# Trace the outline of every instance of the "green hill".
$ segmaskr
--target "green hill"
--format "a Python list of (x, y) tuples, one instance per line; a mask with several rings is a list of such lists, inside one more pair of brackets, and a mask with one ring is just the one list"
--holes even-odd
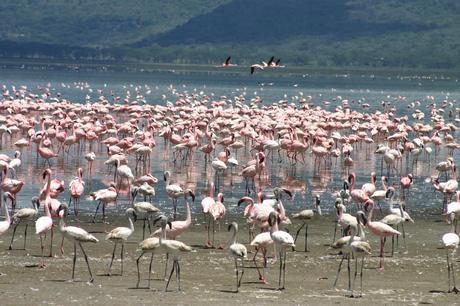
[(230, 53), (239, 64), (252, 63), (273, 55), (282, 59), (285, 64), (332, 66), (381, 66), (427, 68), (460, 68), (460, 2), (456, 0), (286, 0), (172, 0), (168, 1), (150, 0), (135, 0), (131, 1), (109, 0), (90, 1), (86, 0), (5, 0), (0, 3), (0, 56), (109, 59), (202, 64), (219, 63)]

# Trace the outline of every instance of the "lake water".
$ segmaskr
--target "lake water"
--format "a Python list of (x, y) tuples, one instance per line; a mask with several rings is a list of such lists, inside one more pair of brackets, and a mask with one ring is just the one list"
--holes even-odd
[[(24, 85), (37, 94), (43, 94), (42, 87), (50, 87), (52, 95), (78, 103), (97, 100), (98, 96), (120, 97), (122, 101), (129, 91), (131, 97), (136, 97), (136, 90), (145, 97), (146, 103), (159, 104), (177, 100), (173, 91), (206, 94), (217, 98), (225, 95), (229, 100), (236, 96), (244, 96), (247, 102), (256, 95), (261, 96), (265, 105), (282, 99), (295, 102), (297, 96), (311, 97), (311, 103), (332, 111), (339, 104), (341, 99), (348, 99), (352, 108), (365, 112), (382, 111), (382, 100), (396, 107), (398, 115), (410, 115), (415, 110), (407, 107), (411, 102), (419, 101), (421, 106), (416, 106), (429, 117), (428, 105), (435, 102), (439, 105), (444, 101), (452, 102), (455, 108), (460, 97), (460, 88), (458, 79), (441, 76), (419, 76), (413, 75), (373, 76), (371, 72), (359, 74), (324, 75), (315, 73), (275, 75), (259, 73), (253, 76), (218, 72), (198, 73), (168, 71), (155, 73), (84, 71), (17, 70), (3, 69), (0, 75), (0, 84), (7, 87)], [(313, 158), (308, 153), (305, 165), (300, 163), (294, 168), (284, 162), (280, 163), (275, 159), (268, 159), (267, 168), (268, 179), (260, 184), (261, 188), (283, 185), (295, 191), (294, 201), (285, 203), (289, 212), (294, 212), (312, 205), (312, 193), (322, 193), (323, 212), (333, 212), (333, 192), (339, 189), (347, 175), (340, 165), (342, 161), (333, 159), (329, 168), (316, 173), (313, 169)], [(170, 148), (165, 148), (162, 139), (157, 138), (157, 144), (152, 157), (152, 174), (161, 180), (157, 187), (155, 203), (167, 211), (171, 205), (165, 194), (162, 174), (164, 170), (173, 170), (172, 178), (194, 189), (197, 195), (197, 203), (192, 210), (199, 213), (201, 200), (213, 179), (214, 172), (210, 166), (205, 167), (202, 154), (196, 154), (190, 162), (185, 163), (177, 161), (174, 165)], [(412, 168), (409, 163), (403, 165), (402, 174), (415, 173), (415, 183), (411, 190), (407, 205), (410, 212), (426, 216), (425, 208), (429, 208), (429, 213), (438, 213), (441, 205), (441, 195), (434, 193), (430, 183), (424, 181), (434, 173), (433, 165), (447, 156), (443, 149), (438, 156), (424, 159)], [(37, 193), (43, 184), (40, 174), (44, 168), (42, 161), (37, 161), (34, 151), (26, 151), (23, 157), (23, 164), (18, 177), (26, 181), (26, 185), (18, 196), (19, 207), (29, 206), (30, 198)], [(380, 178), (380, 158), (373, 153), (375, 145), (366, 149), (355, 150), (353, 157), (355, 164), (354, 170), (358, 176), (357, 187), (369, 181), (371, 171), (376, 171)], [(225, 203), (230, 212), (240, 213), (242, 209), (236, 207), (237, 200), (244, 195), (244, 182), (238, 174), (239, 168), (225, 175), (223, 191), (225, 196)], [(60, 157), (53, 164), (54, 175), (64, 180), (67, 187), (78, 167), (86, 168), (86, 161), (73, 150), (68, 158)], [(87, 191), (102, 188), (113, 178), (102, 164), (106, 157), (105, 149), (99, 147), (96, 151), (98, 158), (94, 166), (98, 170), (87, 185)], [(94, 202), (82, 199), (81, 206), (83, 210), (92, 211), (95, 206)], [(240, 152), (238, 158), (241, 165), (251, 158), (248, 152)], [(14, 150), (10, 143), (4, 143), (4, 152), (12, 154)], [(390, 183), (399, 186), (399, 177), (390, 177)], [(67, 191), (60, 196), (61, 201), (69, 201)], [(360, 103), (368, 103), (370, 107), (364, 110)], [(119, 203), (127, 203), (127, 198), (121, 197)], [(179, 211), (183, 212), (183, 207), (180, 203)], [(132, 159), (129, 164), (134, 168)], [(378, 190), (381, 183), (378, 178)]]

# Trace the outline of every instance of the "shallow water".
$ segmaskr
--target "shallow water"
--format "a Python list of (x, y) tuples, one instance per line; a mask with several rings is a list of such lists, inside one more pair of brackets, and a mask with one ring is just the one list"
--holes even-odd
[[(39, 241), (30, 228), (28, 251), (17, 250), (5, 251), (12, 231), (0, 239), (1, 272), (7, 274), (0, 277), (0, 287), (7, 304), (18, 304), (17, 296), (21, 295), (20, 304), (39, 303), (83, 303), (88, 299), (95, 303), (131, 304), (135, 301), (146, 304), (157, 303), (173, 304), (220, 303), (236, 302), (301, 304), (307, 302), (327, 304), (346, 303), (370, 304), (369, 301), (388, 304), (455, 303), (455, 297), (438, 291), (446, 290), (447, 284), (444, 251), (437, 249), (441, 235), (449, 230), (449, 226), (440, 221), (442, 198), (425, 179), (434, 174), (433, 165), (447, 157), (444, 149), (439, 154), (421, 158), (417, 165), (404, 161), (401, 174), (414, 173), (415, 180), (407, 199), (407, 209), (416, 222), (407, 226), (407, 247), (387, 260), (386, 272), (377, 272), (378, 258), (372, 258), (367, 262), (365, 271), (364, 297), (360, 299), (345, 299), (346, 267), (343, 268), (340, 291), (330, 289), (339, 257), (325, 245), (332, 241), (334, 192), (340, 189), (347, 174), (341, 166), (341, 160), (332, 159), (326, 170), (315, 171), (311, 154), (307, 155), (305, 163), (292, 168), (284, 161), (280, 163), (276, 154), (268, 158), (266, 173), (257, 183), (258, 188), (281, 186), (291, 189), (295, 194), (292, 200), (283, 200), (288, 214), (312, 206), (313, 195), (320, 193), (324, 217), (313, 221), (309, 229), (310, 253), (297, 252), (288, 254), (287, 292), (272, 291), (276, 284), (277, 264), (270, 266), (270, 285), (259, 284), (254, 268), (246, 272), (240, 294), (229, 293), (233, 288), (233, 264), (226, 250), (205, 250), (196, 246), (196, 251), (183, 257), (182, 266), (183, 293), (163, 294), (163, 283), (157, 280), (152, 282), (152, 290), (134, 290), (136, 275), (135, 262), (137, 243), (141, 238), (139, 224), (128, 245), (124, 276), (107, 277), (98, 275), (94, 285), (88, 285), (84, 282), (71, 283), (63, 282), (70, 277), (72, 247), (66, 244), (66, 256), (48, 260), (49, 267), (42, 271), (33, 266), (38, 263)], [(411, 114), (408, 104), (420, 100), (422, 112), (428, 113), (426, 106), (435, 101), (439, 104), (445, 99), (455, 104), (460, 96), (456, 79), (379, 78), (364, 76), (257, 76), (253, 78), (222, 74), (160, 74), (28, 71), (4, 70), (0, 77), (0, 85), (14, 86), (27, 85), (33, 92), (41, 93), (40, 88), (49, 84), (52, 94), (82, 104), (87, 94), (92, 102), (101, 95), (125, 97), (127, 91), (134, 95), (136, 85), (149, 103), (165, 103), (176, 99), (172, 89), (226, 97), (231, 100), (234, 95), (244, 95), (248, 101), (256, 94), (263, 97), (264, 104), (301, 95), (312, 96), (311, 103), (333, 110), (339, 103), (337, 97), (350, 100), (352, 108), (362, 110), (359, 101), (370, 104), (369, 112), (381, 109), (381, 101), (391, 102), (397, 109), (398, 115)], [(152, 155), (151, 173), (161, 181), (156, 185), (155, 204), (166, 212), (171, 212), (171, 204), (164, 191), (163, 172), (171, 169), (173, 180), (196, 191), (197, 199), (192, 206), (194, 229), (182, 236), (181, 241), (197, 246), (204, 244), (203, 224), (200, 202), (214, 178), (214, 172), (201, 154), (195, 154), (191, 160), (173, 162), (171, 148), (165, 147), (162, 139), (156, 138), (157, 144)], [(129, 204), (128, 195), (122, 194), (116, 205), (107, 209), (110, 225), (86, 223), (96, 204), (85, 197), (81, 202), (81, 209), (85, 214), (80, 225), (95, 234), (102, 241), (95, 245), (86, 246), (95, 274), (103, 274), (110, 258), (112, 245), (103, 241), (103, 232), (127, 223), (120, 216)], [(65, 180), (66, 188), (80, 166), (85, 170), (86, 193), (105, 187), (114, 178), (102, 163), (106, 160), (106, 148), (92, 147), (98, 157), (93, 166), (96, 170), (89, 179), (86, 169), (87, 165), (77, 148), (72, 148), (68, 157), (61, 156), (52, 162), (53, 176)], [(27, 183), (18, 195), (18, 207), (28, 207), (32, 196), (37, 195), (43, 184), (41, 174), (46, 167), (41, 160), (36, 159), (35, 149), (24, 149), (19, 177)], [(238, 174), (239, 168), (225, 174), (223, 189), (227, 210), (226, 224), (234, 220), (242, 223), (242, 209), (235, 205), (244, 194), (244, 182)], [(376, 171), (380, 177), (380, 158), (373, 153), (375, 146), (355, 148), (353, 156), (358, 187), (369, 180), (371, 171)], [(14, 151), (12, 144), (21, 137), (11, 139), (3, 137), (2, 152), (11, 155)], [(86, 267), (82, 260), (78, 262), (77, 273), (86, 281)], [(250, 152), (239, 151), (237, 157), (242, 165), (250, 158)], [(378, 254), (378, 240), (368, 233), (374, 254)], [(240, 235), (242, 242), (247, 242), (246, 226), (242, 225)], [(222, 226), (222, 233), (217, 237), (223, 242), (227, 241), (226, 226)], [(390, 185), (399, 186), (399, 176), (390, 176)], [(185, 218), (185, 210), (180, 201), (178, 220)], [(67, 203), (69, 195), (67, 189), (58, 199)], [(143, 265), (144, 278), (149, 264), (146, 258)], [(88, 86), (82, 86), (73, 82), (88, 82)], [(154, 270), (161, 271), (161, 266), (157, 263)], [(79, 289), (87, 290), (85, 295), (78, 293)], [(88, 152), (88, 144), (81, 152)], [(296, 224), (289, 228), (292, 234)], [(129, 160), (132, 168), (135, 161)]]

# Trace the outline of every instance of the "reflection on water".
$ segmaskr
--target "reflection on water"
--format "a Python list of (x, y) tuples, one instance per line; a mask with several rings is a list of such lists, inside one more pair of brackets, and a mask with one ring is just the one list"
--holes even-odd
[[(345, 100), (349, 100), (350, 108), (366, 112), (382, 111), (382, 101), (389, 107), (395, 107), (398, 115), (408, 115), (410, 123), (415, 107), (428, 114), (427, 106), (433, 103), (455, 103), (460, 96), (457, 79), (423, 79), (395, 77), (391, 78), (372, 78), (366, 75), (345, 77), (341, 76), (286, 76), (282, 77), (258, 76), (254, 77), (244, 76), (197, 74), (136, 74), (61, 72), (32, 72), (4, 71), (0, 78), (0, 83), (8, 87), (25, 85), (39, 96), (45, 94), (44, 87), (50, 88), (50, 97), (63, 98), (78, 103), (95, 100), (102, 95), (115, 101), (123, 101), (127, 96), (132, 100), (140, 96), (148, 103), (159, 104), (176, 101), (178, 92), (198, 93), (216, 98), (224, 95), (231, 101), (236, 95), (248, 101), (259, 95), (266, 105), (281, 99), (294, 102), (303, 96), (308, 102), (332, 111)], [(312, 154), (308, 152), (304, 161), (291, 166), (284, 157), (280, 162), (276, 153), (268, 158), (265, 173), (255, 182), (258, 188), (281, 186), (292, 190), (294, 195), (293, 201), (285, 201), (287, 212), (293, 212), (312, 206), (313, 194), (321, 193), (323, 212), (333, 213), (334, 192), (340, 189), (349, 172), (357, 172), (357, 187), (370, 181), (370, 173), (374, 171), (381, 175), (381, 157), (373, 153), (377, 146), (363, 144), (356, 147), (352, 155), (354, 166), (350, 169), (342, 168), (342, 159), (330, 158), (320, 170), (315, 170)], [(169, 212), (171, 204), (164, 191), (163, 173), (166, 169), (172, 171), (172, 180), (196, 191), (197, 199), (191, 209), (195, 212), (201, 212), (200, 200), (207, 194), (214, 177), (214, 171), (210, 165), (204, 163), (204, 156), (200, 151), (193, 154), (190, 159), (173, 161), (172, 148), (164, 143), (162, 138), (157, 137), (152, 155), (151, 173), (160, 180), (156, 187), (155, 204)], [(434, 164), (446, 158), (447, 152), (443, 148), (438, 154), (429, 156), (422, 155), (416, 164), (403, 158), (399, 171), (404, 175), (412, 172), (416, 178), (407, 198), (407, 208), (412, 214), (429, 215), (440, 211), (442, 199), (425, 179), (434, 174)], [(53, 176), (64, 180), (67, 186), (76, 174), (77, 167), (82, 167), (85, 171), (84, 177), (86, 184), (85, 194), (106, 187), (113, 177), (104, 163), (107, 157), (107, 148), (101, 144), (93, 148), (97, 156), (93, 169), (93, 176), (90, 180), (87, 175), (87, 163), (83, 157), (90, 144), (83, 144), (79, 150), (75, 145), (66, 156), (61, 155), (52, 162)], [(35, 145), (22, 151), (22, 164), (17, 177), (27, 183), (18, 195), (18, 207), (29, 207), (31, 197), (38, 194), (43, 185), (41, 174), (45, 168), (43, 160), (37, 159)], [(225, 204), (231, 214), (241, 214), (243, 209), (236, 206), (238, 199), (244, 195), (245, 183), (240, 175), (241, 167), (226, 172), (222, 185), (225, 197)], [(6, 136), (2, 138), (2, 152), (12, 156), (14, 149), (12, 144), (19, 139), (20, 135), (12, 139)], [(120, 195), (117, 207), (109, 207), (108, 213), (122, 210), (130, 202), (127, 193)], [(254, 156), (251, 152), (240, 150), (238, 154), (239, 165), (243, 165)], [(89, 201), (86, 195), (81, 201), (81, 210), (94, 211), (96, 202)], [(399, 189), (399, 176), (392, 175), (388, 183)], [(69, 194), (67, 189), (59, 198), (63, 203), (69, 201)], [(179, 203), (179, 213), (185, 214), (184, 206)], [(134, 169), (134, 157), (130, 157), (129, 164)], [(363, 104), (369, 104), (368, 109), (363, 109)], [(216, 152), (223, 150), (219, 145)]]

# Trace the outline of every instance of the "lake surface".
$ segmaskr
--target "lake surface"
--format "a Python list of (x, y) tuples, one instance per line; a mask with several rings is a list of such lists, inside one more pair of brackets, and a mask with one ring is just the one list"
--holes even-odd
[[(444, 101), (452, 102), (455, 108), (460, 97), (459, 79), (433, 75), (421, 76), (413, 75), (375, 76), (371, 72), (358, 74), (323, 75), (314, 73), (277, 75), (259, 73), (252, 76), (220, 72), (196, 73), (168, 71), (152, 73), (129, 72), (22, 70), (2, 69), (0, 77), (0, 84), (7, 87), (24, 85), (32, 92), (42, 95), (44, 86), (50, 88), (51, 96), (79, 103), (96, 100), (102, 95), (112, 100), (118, 97), (122, 102), (128, 93), (132, 99), (140, 93), (148, 104), (163, 104), (176, 101), (178, 92), (198, 93), (211, 96), (215, 99), (225, 96), (227, 100), (233, 100), (235, 96), (242, 96), (248, 101), (257, 96), (262, 97), (264, 106), (280, 100), (296, 102), (300, 96), (308, 98), (311, 104), (332, 110), (344, 100), (349, 100), (351, 108), (364, 112), (382, 111), (382, 102), (395, 107), (398, 115), (411, 115), (414, 109), (408, 107), (412, 102), (419, 101), (420, 105), (415, 107), (429, 115), (428, 105), (434, 102), (439, 105)], [(327, 170), (315, 174), (311, 154), (307, 154), (306, 165), (289, 166), (286, 162), (278, 163), (277, 158), (268, 159), (267, 170), (268, 178), (259, 185), (263, 188), (281, 185), (294, 189), (295, 193), (294, 200), (285, 205), (290, 213), (312, 205), (313, 193), (322, 193), (323, 212), (333, 212), (333, 192), (339, 190), (346, 175), (340, 160), (333, 159)], [(164, 183), (161, 179), (164, 170), (173, 170), (173, 180), (181, 182), (195, 190), (198, 196), (194, 211), (200, 211), (199, 203), (214, 178), (214, 172), (209, 165), (205, 167), (203, 156), (196, 153), (193, 159), (185, 164), (180, 161), (172, 163), (171, 149), (164, 146), (162, 139), (157, 138), (157, 144), (152, 157), (152, 174), (161, 180), (157, 187), (155, 203), (167, 210), (171, 206), (164, 192)], [(413, 168), (410, 162), (404, 164), (401, 174), (415, 173), (415, 183), (411, 190), (407, 205), (409, 211), (424, 215), (425, 208), (438, 209), (441, 202), (441, 196), (434, 193), (430, 183), (424, 181), (434, 173), (434, 164), (446, 158), (446, 153), (443, 149), (439, 154), (428, 159), (424, 158)], [(18, 196), (20, 206), (28, 206), (31, 196), (35, 195), (43, 183), (39, 175), (44, 168), (43, 162), (36, 160), (35, 152), (30, 151), (23, 155), (23, 166), (17, 175), (26, 181), (26, 185)], [(354, 170), (358, 175), (357, 187), (369, 181), (371, 171), (376, 171), (380, 178), (380, 157), (374, 154), (375, 145), (365, 149), (357, 149), (352, 157), (355, 161)], [(225, 175), (223, 192), (230, 212), (242, 212), (236, 206), (238, 199), (244, 195), (244, 182), (238, 174), (239, 168)], [(73, 150), (70, 157), (60, 157), (54, 163), (55, 176), (64, 180), (67, 185), (74, 176), (78, 167), (86, 168), (86, 161)], [(95, 151), (98, 156), (94, 169), (100, 169), (87, 184), (87, 191), (103, 188), (112, 177), (102, 164), (106, 157), (105, 148), (100, 147)], [(83, 199), (80, 206), (85, 210), (93, 210), (96, 203)], [(248, 152), (240, 152), (238, 158), (241, 165), (251, 158)], [(4, 151), (11, 155), (14, 150), (8, 143), (4, 143)], [(399, 177), (390, 177), (390, 183), (399, 186)], [(67, 190), (62, 196), (61, 201), (68, 201)], [(362, 103), (370, 104), (368, 109), (362, 109)], [(121, 197), (119, 203), (127, 203), (128, 199)]]

